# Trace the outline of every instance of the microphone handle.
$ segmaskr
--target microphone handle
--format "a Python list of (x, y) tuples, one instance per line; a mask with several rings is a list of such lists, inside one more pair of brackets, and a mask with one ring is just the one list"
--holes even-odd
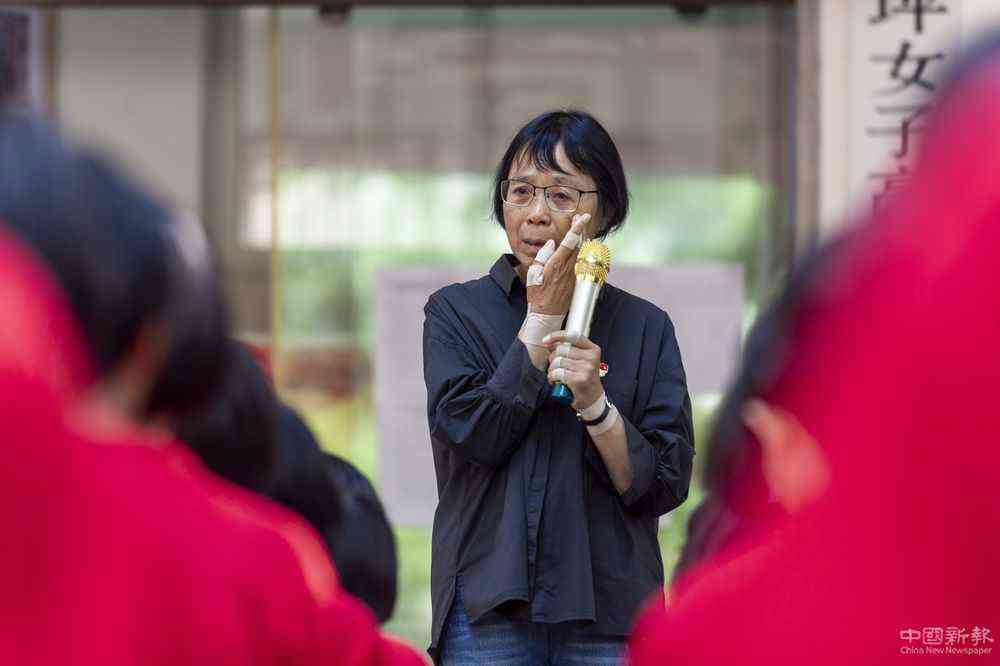
[[(565, 331), (587, 337), (589, 333), (591, 323), (601, 287), (597, 282), (587, 279), (583, 276), (578, 276), (576, 282), (570, 309), (567, 319)], [(574, 399), (572, 392), (569, 387), (558, 381), (554, 386), (551, 393), (552, 398), (563, 405), (570, 406)]]

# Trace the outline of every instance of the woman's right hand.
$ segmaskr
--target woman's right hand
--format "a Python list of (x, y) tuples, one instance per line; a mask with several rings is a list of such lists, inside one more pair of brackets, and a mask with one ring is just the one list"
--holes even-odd
[[(575, 265), (579, 249), (579, 242), (574, 250), (560, 243), (550, 259), (545, 263), (542, 284), (527, 286), (527, 299), (532, 312), (549, 315), (566, 314), (569, 310), (575, 285)], [(591, 218), (590, 214), (578, 214), (573, 217), (570, 233), (574, 233), (582, 238), (587, 223)]]

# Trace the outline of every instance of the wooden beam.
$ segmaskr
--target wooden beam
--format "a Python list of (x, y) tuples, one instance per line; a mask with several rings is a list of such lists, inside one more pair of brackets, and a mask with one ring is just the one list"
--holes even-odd
[(172, 0), (168, 2), (164, 0), (8, 0), (3, 4), (19, 6), (83, 8), (124, 7), (231, 7), (254, 6), (293, 7), (330, 5), (337, 7), (367, 7), (388, 6), (411, 7), (451, 6), (474, 7), (517, 6), (532, 6), (547, 7), (555, 5), (632, 7), (655, 6), (672, 6), (680, 8), (695, 8), (711, 6), (744, 5), (792, 5), (797, 0), (629, 0), (623, 4), (609, 0), (501, 0), (366, 0), (325, 2), (317, 0)]
[(824, 0), (802, 0), (797, 8), (797, 82), (795, 140), (796, 152), (795, 219), (795, 235), (794, 244), (797, 255), (802, 255), (814, 247), (818, 240), (820, 227), (820, 139), (822, 128), (820, 124), (820, 73), (821, 67), (819, 47), (820, 17), (820, 3)]

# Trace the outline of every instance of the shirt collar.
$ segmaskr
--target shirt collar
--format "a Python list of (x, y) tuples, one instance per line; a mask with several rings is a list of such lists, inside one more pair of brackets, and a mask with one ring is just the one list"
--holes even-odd
[(506, 294), (509, 298), (514, 282), (519, 279), (516, 272), (515, 267), (518, 263), (517, 258), (511, 254), (503, 254), (495, 263), (490, 271), (490, 276)]
[[(513, 254), (508, 253), (500, 256), (500, 258), (495, 262), (490, 271), (490, 276), (494, 281), (504, 292), (509, 299), (512, 288), (515, 283), (519, 278), (516, 272), (516, 267), (519, 263), (517, 259)], [(598, 297), (598, 303), (604, 301), (608, 289), (602, 288)]]

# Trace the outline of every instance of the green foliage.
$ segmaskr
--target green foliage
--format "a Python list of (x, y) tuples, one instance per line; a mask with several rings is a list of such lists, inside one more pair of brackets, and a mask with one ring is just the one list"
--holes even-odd
[(295, 339), (317, 337), (352, 340), (360, 324), (355, 285), (355, 253), (349, 250), (330, 250), (299, 249), (284, 253), (282, 260), (282, 290), (284, 310), (283, 318), (286, 334)]
[(621, 262), (637, 265), (657, 265), (695, 261), (718, 261), (743, 265), (749, 293), (758, 273), (758, 234), (769, 196), (766, 188), (749, 178), (708, 179), (702, 178), (661, 178), (639, 177), (631, 181), (632, 198), (630, 215), (622, 231), (608, 240)]

